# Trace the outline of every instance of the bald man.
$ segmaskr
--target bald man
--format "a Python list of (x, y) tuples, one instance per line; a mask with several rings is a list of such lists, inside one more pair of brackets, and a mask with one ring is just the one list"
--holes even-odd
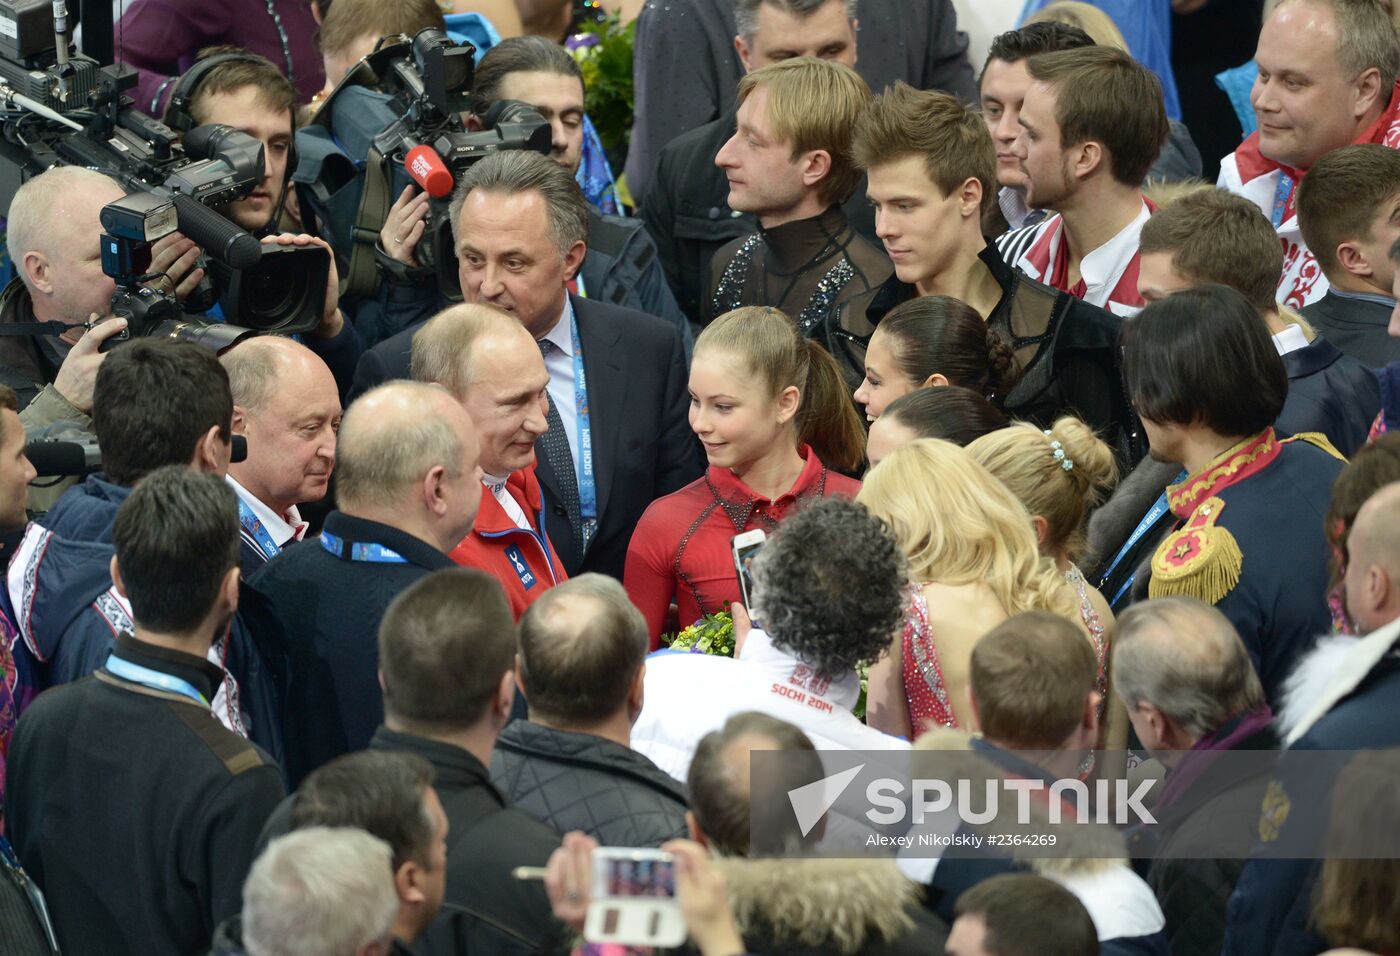
[[(516, 684), (528, 701), (528, 720), (513, 720), (498, 735), (492, 767), (492, 781), (512, 805), (562, 833), (581, 829), (605, 846), (657, 847), (668, 840), (687, 837), (687, 795), (683, 786), (631, 747), (631, 727), (642, 710), (645, 661), (649, 640), (645, 619), (616, 580), (592, 572), (550, 588), (522, 617), (515, 664)], [(539, 786), (542, 780), (552, 781), (547, 791)]]
[(464, 304), (447, 309), (426, 323), (413, 337), (410, 372), (415, 380), (439, 384), (460, 401), (474, 422), (481, 444), (481, 466), (484, 473), (480, 512), (475, 525), (451, 553), (455, 562), (489, 572), (503, 585), (515, 618), (551, 587), (568, 577), (548, 535), (541, 488), (536, 476), (536, 440), (547, 431), (549, 372), (531, 334), (513, 315), (487, 305)]
[(336, 454), (338, 510), (328, 514), (320, 539), (292, 544), (249, 579), (253, 596), (243, 622), (258, 638), (258, 645), (286, 658), (272, 670), (286, 675), (283, 702), (284, 769), (293, 785), (315, 768), (338, 755), (365, 748), (382, 717), (382, 696), (378, 679), (377, 630), (385, 610), (396, 595), (424, 575), (453, 565), (447, 553), (470, 529), (482, 498), (477, 433), (463, 407), (445, 389), (429, 384), (395, 382), (365, 393), (348, 409), (341, 424)]
[(334, 463), (342, 409), (335, 380), (325, 362), (305, 346), (286, 338), (266, 336), (247, 339), (223, 355), (221, 361), (228, 373), (234, 402), (233, 433), (247, 437), (248, 458), (230, 466), (227, 479), (239, 499), (241, 569), (246, 579), (291, 542), (301, 540), (307, 528), (298, 511), (298, 504), (320, 501), (327, 492)]
[(1357, 515), (1347, 543), (1348, 559), (1344, 582), (1346, 607), (1357, 633), (1369, 634), (1400, 617), (1400, 483), (1393, 483), (1384, 487), (1367, 500)]
[[(114, 282), (103, 273), (100, 252), (100, 209), (125, 194), (125, 190), (110, 177), (82, 167), (56, 167), (28, 180), (17, 191), (8, 210), (7, 245), (18, 276), (0, 293), (0, 324), (57, 321), (71, 328), (60, 336), (0, 336), (0, 379), (17, 390), (26, 427), (68, 420), (90, 429), (91, 388), (102, 357), (97, 346), (125, 325), (108, 325), (85, 336), (83, 324), (109, 314)], [(190, 240), (176, 234), (153, 245), (152, 272), (191, 273), (198, 251)]]
[[(1166, 782), (1152, 811), (1159, 822), (1129, 831), (1133, 859), (1140, 860), (1163, 912), (1172, 951), (1218, 952), (1225, 935), (1226, 905), (1255, 837), (1258, 812), (1279, 742), (1263, 689), (1247, 651), (1230, 621), (1218, 609), (1191, 598), (1167, 597), (1132, 605), (1118, 620), (1113, 652), (1112, 683), (1143, 746), (1167, 769)], [(1223, 751), (1233, 752), (1229, 759), (1218, 759)]]
[[(1400, 749), (1400, 722), (1394, 719), (1400, 707), (1400, 605), (1395, 601), (1400, 569), (1395, 541), (1400, 533), (1400, 483), (1391, 483), (1378, 490), (1360, 509), (1349, 536), (1345, 590), (1347, 610), (1360, 636), (1324, 641), (1302, 659), (1290, 682), (1296, 687), (1285, 708), (1287, 749), (1282, 756), (1270, 796), (1274, 819), (1281, 821), (1277, 840), (1296, 840), (1305, 820), (1327, 819), (1336, 773), (1320, 768), (1314, 752)], [(1319, 846), (1313, 860), (1252, 859), (1246, 864), (1231, 904), (1223, 956), (1252, 956), (1257, 953), (1316, 953), (1325, 948), (1312, 920), (1312, 898), (1324, 850)]]

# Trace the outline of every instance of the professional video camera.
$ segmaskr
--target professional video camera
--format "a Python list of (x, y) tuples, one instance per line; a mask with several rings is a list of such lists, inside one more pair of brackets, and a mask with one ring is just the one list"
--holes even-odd
[[(104, 206), (100, 218), (104, 230), (101, 253), (103, 270), (118, 286), (112, 297), (111, 314), (128, 319), (128, 329), (104, 342), (104, 347), (114, 347), (137, 336), (158, 335), (188, 341), (222, 352), (251, 334), (270, 331), (286, 331), (286, 316), (298, 323), (293, 332), (312, 329), (322, 316), (330, 259), (319, 250), (276, 247), (261, 249), (252, 276), (255, 284), (248, 295), (235, 289), (243, 324), (211, 322), (187, 314), (174, 296), (140, 284), (150, 280), (151, 244), (178, 228), (175, 202), (149, 192), (132, 194)], [(296, 282), (276, 282), (267, 264), (298, 262), (311, 273)], [(312, 257), (285, 258), (281, 252), (316, 252)], [(300, 294), (304, 301), (288, 308), (287, 294)], [(234, 281), (249, 280), (249, 270), (235, 270)]]
[[(484, 130), (469, 133), (460, 114), (469, 110), (475, 51), (470, 44), (456, 44), (437, 28), (426, 28), (412, 38), (387, 39), (349, 72), (306, 126), (297, 132), (299, 166), (294, 178), (299, 187), (303, 214), (313, 215), (340, 255), (347, 293), (369, 295), (378, 285), (374, 250), (389, 208), (411, 179), (430, 194), (429, 216), (416, 255), (425, 268), (436, 275), (441, 290), (451, 298), (460, 298), (447, 204), (456, 181), (473, 163), (501, 149), (531, 149), (547, 155), (552, 144), (549, 124), (533, 107), (503, 100), (479, 118)], [(380, 257), (386, 268), (401, 267)]]
[[(205, 301), (190, 303), (198, 311), (219, 302), (226, 318), (258, 332), (307, 332), (320, 321), (329, 262), (318, 248), (266, 246), (213, 209), (243, 197), (263, 179), (264, 159), (261, 144), (251, 136), (224, 126), (197, 127), (181, 137), (171, 128), (132, 109), (121, 93), (137, 81), (134, 70), (100, 65), (95, 60), (69, 50), (65, 0), (0, 0), (0, 205), (6, 210), (23, 181), (57, 165), (78, 165), (104, 172), (133, 193), (150, 197), (113, 212), (113, 221), (136, 230), (133, 214), (162, 210), (155, 224), (167, 234), (177, 228), (205, 250), (216, 289)], [(119, 288), (112, 305), (128, 310), (129, 335), (145, 334), (184, 310), (172, 298), (137, 288), (144, 247), (156, 238), (142, 225), (140, 230), (103, 237), (104, 269), (110, 255)], [(112, 229), (104, 209), (103, 228)]]

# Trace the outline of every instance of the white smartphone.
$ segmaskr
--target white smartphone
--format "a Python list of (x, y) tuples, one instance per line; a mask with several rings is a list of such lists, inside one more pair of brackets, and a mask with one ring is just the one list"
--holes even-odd
[(602, 847), (593, 852), (594, 880), (592, 897), (586, 917), (583, 936), (588, 943), (617, 943), (634, 946), (677, 947), (685, 941), (688, 932), (676, 898), (674, 859), (671, 854), (655, 849)]
[(766, 541), (766, 533), (761, 529), (741, 533), (731, 538), (731, 550), (743, 604), (752, 621), (756, 612), (752, 604), (753, 580), (751, 569), (752, 561)]

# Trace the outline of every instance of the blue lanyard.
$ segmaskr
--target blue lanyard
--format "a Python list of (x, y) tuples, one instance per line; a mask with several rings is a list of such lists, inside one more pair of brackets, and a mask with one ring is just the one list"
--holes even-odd
[(570, 311), (572, 337), (575, 402), (580, 460), (578, 464), (578, 489), (584, 548), (588, 547), (597, 525), (597, 498), (594, 456), (591, 434), (591, 424), (587, 393), (586, 376), (576, 318)]
[(279, 554), (281, 549), (274, 541), (261, 520), (253, 512), (241, 497), (237, 497), (240, 526), (252, 539), (265, 558), (270, 559)]
[[(1169, 509), (1168, 498), (1165, 490), (1139, 523), (1125, 544), (1121, 547), (1100, 579), (1100, 585), (1105, 584), (1125, 557), (1149, 529), (1155, 526)], [(1135, 569), (1109, 602), (1115, 606), (1131, 586), (1135, 578)], [(1189, 474), (1183, 470), (1171, 483), (1175, 484), (1185, 479)]]
[(1287, 172), (1280, 170), (1274, 201), (1272, 213), (1272, 223), (1276, 229), (1282, 224), (1288, 201), (1292, 192), (1293, 184), (1292, 178)]
[(208, 708), (211, 703), (192, 685), (183, 679), (124, 660), (112, 655), (106, 661), (104, 669), (110, 673), (125, 680), (184, 696)]
[(335, 535), (323, 530), (320, 535), (320, 542), (326, 551), (342, 559), (357, 562), (396, 564), (408, 564), (407, 559), (391, 549), (380, 544), (352, 542), (347, 543)]

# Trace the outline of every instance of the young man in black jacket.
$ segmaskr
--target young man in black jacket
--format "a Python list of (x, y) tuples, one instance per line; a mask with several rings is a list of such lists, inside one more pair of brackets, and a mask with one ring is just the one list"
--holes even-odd
[(278, 768), (262, 750), (223, 727), (209, 710), (223, 671), (206, 658), (214, 636), (223, 634), (238, 602), (238, 522), (235, 495), (220, 478), (174, 465), (148, 475), (118, 510), (113, 535), (112, 579), (133, 610), (134, 633), (123, 633), (96, 674), (40, 696), (21, 717), (9, 755), (6, 823), (17, 850), (46, 897), (63, 951), (76, 955), (206, 951), (219, 922), (238, 911), (242, 876), (252, 861), (256, 836), (284, 793)]
[(993, 396), (1009, 415), (1048, 427), (1060, 414), (1075, 413), (1098, 431), (1122, 463), (1135, 463), (1145, 452), (1139, 426), (1128, 404), (1117, 365), (1116, 344), (1120, 319), (1107, 311), (1029, 277), (1006, 262), (981, 233), (982, 212), (995, 200), (995, 149), (983, 118), (948, 95), (898, 85), (877, 97), (856, 128), (851, 151), (868, 178), (867, 196), (876, 209), (877, 231), (894, 263), (894, 276), (873, 291), (850, 300), (827, 316), (822, 339), (842, 366), (853, 392), (864, 375), (865, 350), (876, 326), (894, 306), (920, 295), (948, 295), (972, 306), (1014, 351), (1021, 380), (1005, 395)]

